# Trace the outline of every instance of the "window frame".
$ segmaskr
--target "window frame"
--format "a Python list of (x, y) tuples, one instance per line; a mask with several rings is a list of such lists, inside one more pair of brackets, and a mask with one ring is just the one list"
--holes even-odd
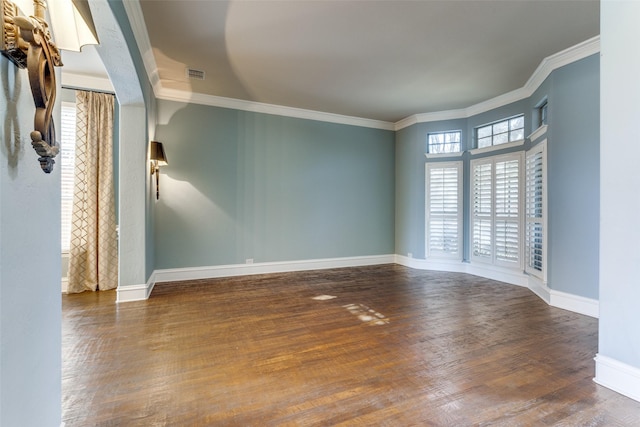
[[(458, 156), (463, 152), (462, 147), (462, 130), (446, 130), (448, 131), (428, 132), (427, 135), (427, 154), (431, 156)], [(445, 146), (455, 144), (456, 142), (452, 143), (432, 144), (431, 139), (432, 136), (442, 135), (445, 136), (449, 134), (457, 134), (458, 138), (457, 145), (458, 143), (458, 150), (449, 152), (432, 152), (431, 147), (436, 145)]]
[[(473, 150), (484, 151), (506, 148), (516, 145), (523, 145), (525, 138), (524, 129), (525, 131), (525, 120), (524, 113), (522, 113), (478, 126), (474, 127), (475, 149)], [(512, 120), (522, 118), (522, 128), (511, 129), (510, 124)], [(502, 135), (507, 133), (507, 141), (501, 143), (495, 144), (494, 140), (497, 135)], [(504, 132), (494, 132), (494, 126), (507, 123), (507, 130)], [(522, 129), (522, 137), (517, 139), (511, 139), (511, 133), (516, 130)], [(491, 134), (483, 137), (479, 137), (479, 131), (483, 129), (491, 127)], [(480, 139), (491, 138), (491, 145), (480, 147)]]
[[(545, 283), (547, 282), (547, 267), (548, 237), (547, 210), (548, 206), (547, 179), (547, 140), (546, 138), (530, 148), (525, 154), (525, 206), (524, 231), (525, 235), (524, 240), (524, 260), (525, 272), (540, 279)], [(531, 210), (530, 205), (535, 202), (530, 199), (530, 187), (529, 159), (540, 153), (541, 165), (541, 203), (540, 216), (530, 215)], [(541, 269), (539, 270), (531, 265), (531, 261), (529, 241), (530, 237), (529, 232), (529, 224), (539, 223), (542, 227), (542, 231), (541, 236), (542, 240)]]
[[(523, 150), (511, 153), (485, 157), (471, 160), (470, 165), (470, 176), (469, 180), (470, 192), (469, 212), (470, 258), (472, 262), (488, 264), (522, 271), (523, 259), (523, 215), (524, 199), (523, 195), (524, 185), (524, 177), (523, 173), (524, 155)], [(516, 216), (499, 215), (496, 211), (497, 205), (496, 189), (497, 185), (496, 176), (496, 164), (517, 160), (518, 168), (518, 180), (517, 185), (518, 195)], [(496, 234), (496, 224), (500, 221), (517, 225), (518, 235), (517, 261), (500, 260), (497, 253), (498, 241)], [(478, 214), (475, 211), (478, 192), (476, 184), (476, 166), (490, 165), (490, 193), (489, 200), (490, 212)], [(476, 239), (476, 229), (482, 234), (482, 228), (489, 228), (490, 238), (490, 256), (477, 255), (475, 250), (476, 242), (482, 239)]]
[[(427, 162), (425, 165), (425, 254), (427, 259), (431, 258), (457, 260), (462, 261), (463, 257), (464, 236), (463, 233), (463, 216), (464, 212), (463, 197), (464, 171), (464, 163), (460, 159), (459, 161), (437, 162)], [(457, 195), (456, 214), (438, 213), (432, 213), (431, 208), (432, 202), (431, 191), (431, 183), (432, 177), (431, 172), (435, 169), (453, 169), (455, 168), (457, 172)], [(430, 221), (434, 218), (439, 218), (446, 219), (455, 218), (457, 227), (456, 229), (457, 237), (457, 252), (438, 251), (433, 248), (431, 242), (432, 230)]]

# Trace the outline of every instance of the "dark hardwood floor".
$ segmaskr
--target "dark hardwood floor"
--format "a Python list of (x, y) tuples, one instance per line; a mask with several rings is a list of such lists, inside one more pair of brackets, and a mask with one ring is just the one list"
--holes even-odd
[(463, 274), (418, 271), (395, 265), (378, 266), (159, 284), (148, 301), (115, 304), (115, 291), (63, 296), (63, 420), (67, 426), (331, 426), (335, 425), (380, 426), (640, 426), (640, 404), (592, 382), (597, 347), (597, 320), (546, 305), (527, 289)]

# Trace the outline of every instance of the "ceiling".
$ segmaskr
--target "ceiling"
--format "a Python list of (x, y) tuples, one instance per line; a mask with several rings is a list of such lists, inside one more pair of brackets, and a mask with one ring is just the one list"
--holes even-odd
[[(416, 114), (465, 108), (524, 86), (544, 58), (599, 35), (599, 1), (576, 0), (418, 1), (303, 1), (241, 0), (219, 1), (185, 0), (139, 0), (139, 9), (142, 13), (161, 88), (188, 94), (209, 95), (391, 122)], [(75, 61), (62, 57), (70, 65), (69, 72), (82, 73), (83, 60)], [(186, 68), (204, 71), (205, 80), (187, 78)]]

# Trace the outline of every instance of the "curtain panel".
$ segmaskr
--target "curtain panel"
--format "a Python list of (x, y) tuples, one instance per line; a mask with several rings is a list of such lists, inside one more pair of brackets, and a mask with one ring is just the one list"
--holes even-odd
[(69, 258), (68, 291), (73, 293), (87, 291), (106, 290), (116, 288), (118, 281), (118, 252), (114, 186), (113, 141), (114, 95), (83, 91), (76, 91), (76, 150), (74, 190)]

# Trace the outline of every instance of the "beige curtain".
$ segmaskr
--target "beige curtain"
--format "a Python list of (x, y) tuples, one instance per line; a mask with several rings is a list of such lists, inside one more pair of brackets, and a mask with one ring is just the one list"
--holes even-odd
[(113, 133), (114, 95), (82, 91), (76, 91), (76, 150), (74, 192), (69, 259), (68, 292), (77, 292), (114, 289), (118, 282), (118, 261), (113, 166)]

